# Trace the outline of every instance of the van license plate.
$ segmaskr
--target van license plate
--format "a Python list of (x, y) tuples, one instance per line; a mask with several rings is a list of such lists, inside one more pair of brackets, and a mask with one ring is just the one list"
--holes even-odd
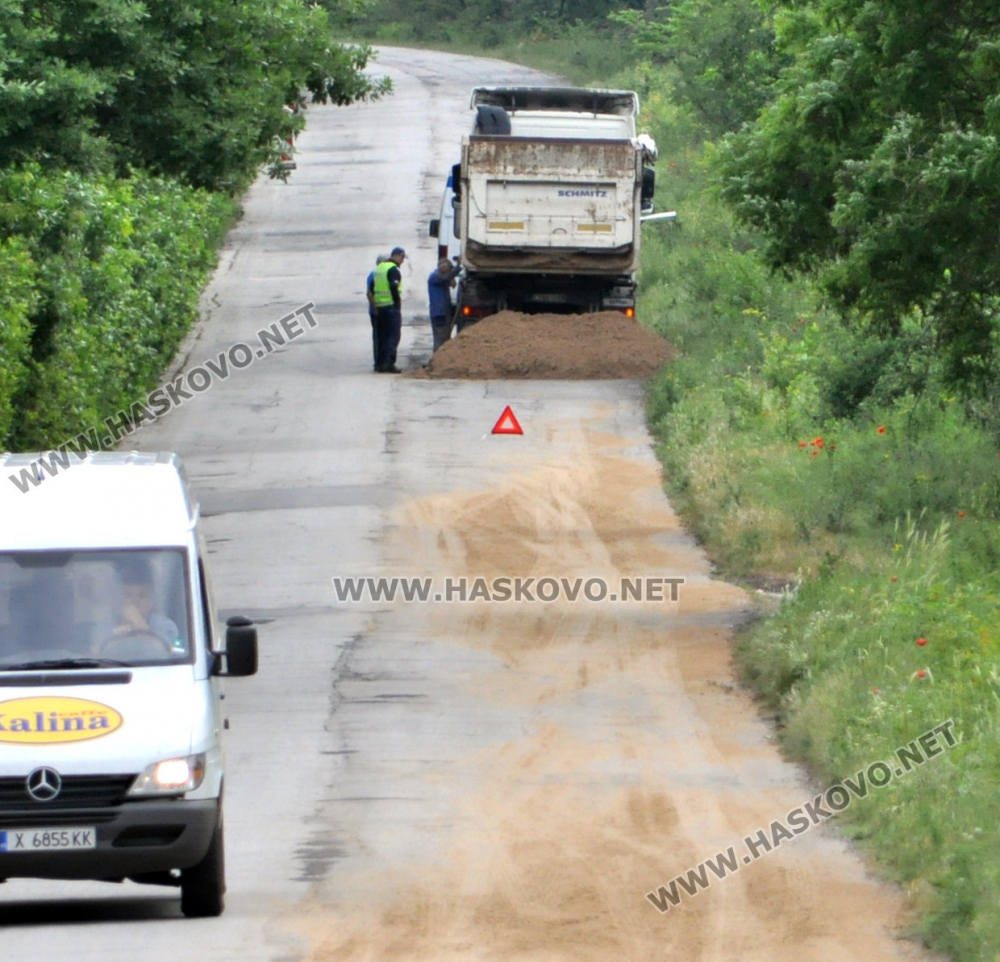
[(39, 852), (57, 850), (83, 850), (96, 848), (96, 827), (72, 827), (57, 829), (14, 829), (0, 830), (0, 853)]

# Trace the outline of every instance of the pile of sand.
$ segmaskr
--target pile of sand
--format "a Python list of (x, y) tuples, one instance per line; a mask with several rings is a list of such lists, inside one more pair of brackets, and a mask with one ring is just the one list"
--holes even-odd
[(634, 320), (614, 311), (579, 315), (529, 314), (504, 311), (469, 326), (435, 353), (429, 365), (413, 375), (420, 377), (474, 379), (577, 379), (646, 378), (678, 353), (669, 343)]

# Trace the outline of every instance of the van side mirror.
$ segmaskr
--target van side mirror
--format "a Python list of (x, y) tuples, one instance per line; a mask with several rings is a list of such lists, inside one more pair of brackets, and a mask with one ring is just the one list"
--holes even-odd
[(232, 616), (227, 621), (225, 657), (226, 655), (226, 671), (216, 673), (234, 677), (243, 677), (256, 674), (258, 669), (258, 641), (256, 628), (251, 620), (243, 616)]
[(431, 219), (429, 227), (429, 236), (436, 238), (439, 237), (440, 225), (440, 219)]
[(461, 186), (462, 166), (459, 162), (458, 164), (453, 165), (451, 173), (451, 184), (454, 195), (453, 202), (454, 206), (456, 199), (461, 197)]

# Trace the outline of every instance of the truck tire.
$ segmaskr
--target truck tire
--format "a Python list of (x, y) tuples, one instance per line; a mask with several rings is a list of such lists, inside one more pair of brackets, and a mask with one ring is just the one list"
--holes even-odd
[(224, 852), (224, 836), (221, 814), (207, 852), (199, 863), (181, 872), (181, 910), (185, 917), (215, 917), (221, 915), (224, 909), (225, 877)]

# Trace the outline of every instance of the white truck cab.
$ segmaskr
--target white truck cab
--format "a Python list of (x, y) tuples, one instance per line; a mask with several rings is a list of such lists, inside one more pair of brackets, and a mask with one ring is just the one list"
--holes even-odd
[(452, 174), (449, 174), (441, 200), (439, 216), (431, 221), (429, 227), (429, 235), (438, 239), (437, 254), (438, 261), (445, 259), (449, 261), (458, 249), (458, 240), (455, 230), (455, 214), (453, 202), (455, 195), (453, 185)]
[[(176, 454), (94, 453), (34, 485), (0, 484), (0, 880), (24, 877), (133, 881), (179, 886), (185, 916), (213, 916), (223, 911), (225, 884), (222, 800), (224, 787), (222, 677), (253, 675), (257, 667), (257, 632), (248, 618), (230, 618), (224, 640), (219, 635), (198, 511)], [(37, 469), (38, 454), (0, 454), (0, 477)]]

